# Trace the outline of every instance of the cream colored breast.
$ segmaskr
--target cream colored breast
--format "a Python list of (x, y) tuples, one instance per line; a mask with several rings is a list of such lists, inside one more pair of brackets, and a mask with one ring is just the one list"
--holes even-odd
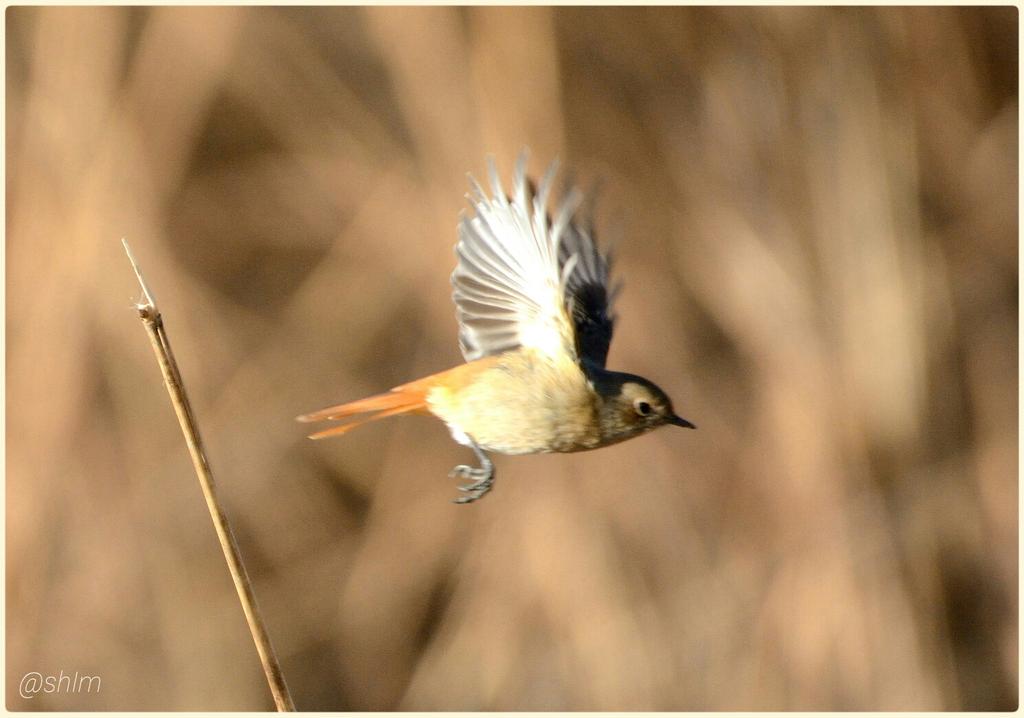
[(563, 452), (594, 448), (599, 440), (595, 397), (579, 367), (572, 361), (553, 363), (525, 350), (516, 350), (502, 355), (499, 361), (461, 387), (437, 387), (429, 393), (427, 399), (430, 410), (446, 422), (455, 435), (461, 431), (483, 448), (507, 454), (524, 454), (556, 451)]

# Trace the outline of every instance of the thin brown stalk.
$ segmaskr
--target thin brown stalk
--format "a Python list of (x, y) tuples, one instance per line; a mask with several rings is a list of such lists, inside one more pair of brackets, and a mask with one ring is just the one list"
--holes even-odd
[(183, 433), (223, 552), (278, 711), (295, 711), (294, 705), (261, 615), (230, 524), (217, 497), (213, 478), (198, 429), (159, 310), (126, 240), (121, 240), (140, 284), (143, 296), (136, 306), (150, 339), (169, 394)]

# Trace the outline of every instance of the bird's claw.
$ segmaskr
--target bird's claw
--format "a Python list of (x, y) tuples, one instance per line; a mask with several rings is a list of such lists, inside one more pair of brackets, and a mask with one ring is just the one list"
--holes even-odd
[(477, 468), (464, 465), (458, 465), (449, 474), (450, 478), (474, 479), (471, 483), (456, 486), (460, 490), (468, 495), (452, 499), (454, 503), (462, 504), (470, 503), (479, 499), (491, 490), (493, 483), (493, 472), (483, 468)]
[(466, 495), (453, 499), (453, 503), (466, 504), (478, 500), (490, 491), (494, 482), (495, 474), (494, 465), (477, 444), (469, 442), (481, 464), (478, 468), (463, 464), (455, 466), (449, 474), (449, 478), (457, 478), (471, 481), (469, 483), (460, 485), (456, 487)]
[(463, 478), (471, 475), (476, 469), (467, 465), (456, 465), (449, 473), (449, 478), (454, 478), (458, 477)]
[[(477, 468), (464, 465), (458, 465), (449, 474), (449, 478), (474, 479), (473, 483), (469, 485), (471, 487), (489, 478), (492, 472), (482, 468)], [(460, 489), (466, 490), (464, 487), (460, 486)]]
[(491, 490), (492, 485), (492, 481), (486, 479), (479, 482), (466, 486), (458, 486), (459, 490), (466, 492), (466, 495), (452, 499), (453, 503), (461, 504), (465, 504), (473, 502), (479, 499)]

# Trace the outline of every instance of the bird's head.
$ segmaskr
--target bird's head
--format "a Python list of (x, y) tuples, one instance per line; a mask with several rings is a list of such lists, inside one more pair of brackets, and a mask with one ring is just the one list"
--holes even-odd
[(594, 379), (592, 383), (600, 398), (600, 421), (604, 443), (613, 443), (627, 439), (666, 424), (695, 429), (695, 425), (675, 414), (671, 401), (664, 391), (651, 382), (641, 377), (617, 372), (602, 372), (603, 376)]

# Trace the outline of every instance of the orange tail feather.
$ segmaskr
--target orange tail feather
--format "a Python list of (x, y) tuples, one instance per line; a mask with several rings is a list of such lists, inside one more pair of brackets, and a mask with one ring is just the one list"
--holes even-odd
[(343, 434), (365, 423), (389, 416), (415, 412), (422, 412), (426, 410), (426, 390), (404, 386), (386, 393), (331, 407), (297, 417), (299, 422), (311, 422), (356, 417), (353, 421), (309, 435), (311, 439), (319, 439)]
[(317, 439), (343, 434), (365, 423), (389, 416), (407, 413), (429, 413), (426, 397), (433, 387), (443, 386), (454, 391), (471, 381), (481, 372), (486, 370), (500, 359), (495, 355), (457, 366), (453, 368), (394, 388), (388, 392), (324, 409), (297, 417), (299, 422), (310, 422), (342, 419), (354, 417), (352, 421), (313, 434), (308, 438)]

